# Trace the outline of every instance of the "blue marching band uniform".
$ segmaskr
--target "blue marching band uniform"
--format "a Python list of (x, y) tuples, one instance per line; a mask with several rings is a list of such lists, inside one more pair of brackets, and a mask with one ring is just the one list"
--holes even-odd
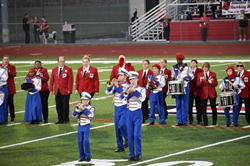
[(25, 113), (24, 122), (32, 122), (30, 123), (37, 122), (42, 122), (42, 107), (41, 98), (39, 92), (41, 89), (41, 79), (36, 77), (30, 78), (32, 77), (30, 77), (26, 79), (27, 84), (28, 83), (32, 83), (36, 86), (29, 91), (28, 91), (26, 100)]
[[(179, 95), (175, 95), (176, 101), (176, 117), (178, 125), (187, 125), (188, 121), (189, 103), (189, 81), (193, 79), (193, 74), (189, 72), (192, 70), (185, 64), (182, 64), (182, 66), (180, 66), (177, 64), (172, 67), (172, 71), (173, 75), (172, 76), (174, 81), (184, 81), (185, 94)], [(186, 80), (182, 80), (185, 79), (186, 77)]]
[[(72, 114), (73, 114), (73, 117), (78, 118), (78, 144), (80, 160), (78, 161), (90, 161), (91, 159), (91, 155), (89, 138), (90, 132), (90, 125), (91, 121), (94, 117), (94, 114), (95, 108), (88, 104), (89, 105), (84, 105), (84, 103), (82, 103), (76, 107)], [(90, 94), (86, 92), (82, 92), (81, 97), (82, 95), (81, 99), (84, 99), (91, 100), (91, 96)], [(83, 110), (80, 108), (84, 108)]]
[(155, 107), (156, 105), (158, 110), (159, 116), (159, 123), (161, 124), (165, 124), (165, 116), (164, 101), (162, 89), (165, 85), (166, 82), (164, 76), (163, 76), (160, 74), (156, 75), (158, 76), (152, 75), (151, 74), (148, 78), (148, 81), (155, 82), (155, 83), (157, 86), (157, 88), (151, 90), (149, 84), (147, 84), (147, 89), (150, 89), (150, 94), (149, 101), (150, 99), (150, 124), (152, 125), (154, 124), (156, 119), (155, 114)]
[[(125, 98), (121, 98), (121, 96), (123, 93), (125, 87), (129, 85), (126, 80), (124, 83), (118, 83), (118, 89), (116, 86), (108, 87), (107, 88), (105, 93), (109, 95), (112, 94), (114, 95), (113, 102), (113, 103), (115, 107), (115, 114), (114, 118), (116, 135), (117, 146), (117, 150), (114, 152), (117, 152), (124, 151), (124, 147), (125, 149), (128, 145), (127, 140), (128, 140), (127, 129), (126, 121), (127, 107), (127, 101)], [(119, 75), (124, 74), (122, 75), (128, 76), (128, 72), (127, 70), (123, 68), (119, 68), (118, 76)], [(123, 141), (123, 136), (126, 142), (124, 146)]]
[(8, 87), (7, 83), (8, 75), (7, 69), (6, 71), (5, 69), (0, 67), (0, 123), (5, 124), (3, 123), (7, 123), (8, 115), (7, 101), (8, 99)]
[[(134, 88), (135, 90), (134, 92), (128, 93), (127, 97), (125, 96), (125, 97), (128, 102), (127, 121), (129, 148), (129, 152), (130, 152), (129, 156), (131, 161), (136, 160), (138, 161), (141, 160), (142, 151), (141, 148), (141, 128), (143, 117), (141, 107), (143, 101), (145, 100), (146, 96), (146, 89), (141, 87), (138, 85), (134, 85), (130, 84), (130, 88)], [(134, 71), (130, 71), (129, 74), (129, 78), (130, 80), (134, 78), (138, 80), (139, 75), (138, 73)], [(134, 148), (135, 146), (136, 151), (136, 155), (135, 153)], [(125, 95), (123, 94), (121, 97)]]
[[(229, 79), (228, 77), (223, 78), (222, 81), (222, 82), (219, 87), (220, 89), (224, 89), (224, 91), (228, 92), (232, 91), (230, 92), (234, 91), (236, 95), (235, 94), (237, 105), (236, 105), (233, 106), (233, 120), (234, 126), (238, 126), (238, 121), (239, 113), (238, 108), (239, 110), (239, 102), (241, 89), (245, 88), (245, 84), (244, 83), (240, 77), (234, 76), (234, 78), (230, 80)], [(230, 115), (229, 110), (230, 112), (230, 107), (226, 107), (224, 110), (226, 119), (226, 126), (230, 126), (231, 122)], [(233, 87), (236, 85), (237, 85), (237, 88)]]

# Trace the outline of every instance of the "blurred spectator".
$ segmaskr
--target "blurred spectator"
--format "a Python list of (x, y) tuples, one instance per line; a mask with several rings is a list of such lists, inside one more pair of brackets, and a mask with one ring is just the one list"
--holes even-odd
[(203, 14), (203, 17), (200, 18), (200, 25), (202, 38), (203, 42), (206, 42), (207, 41), (207, 37), (209, 25), (209, 18), (207, 17), (205, 11)]
[(248, 18), (245, 14), (245, 12), (243, 9), (241, 12), (243, 19), (239, 20), (239, 41), (242, 41), (242, 35), (244, 36), (243, 41), (245, 41), (247, 36), (248, 30)]
[(25, 33), (25, 41), (26, 45), (28, 43), (30, 43), (30, 30), (29, 25), (32, 21), (33, 23), (33, 20), (29, 21), (28, 18), (29, 17), (28, 13), (26, 13), (23, 19), (23, 30)]
[(136, 8), (134, 14), (133, 12), (133, 17), (131, 19), (131, 24), (134, 24), (132, 23), (138, 19), (137, 14), (137, 10)]
[[(41, 31), (42, 35), (47, 35), (48, 33), (48, 31), (49, 27), (48, 22), (44, 16), (42, 18), (42, 23), (41, 28), (42, 26)], [(43, 43), (45, 43), (44, 37), (43, 39)]]
[(34, 17), (33, 29), (34, 35), (34, 39), (36, 43), (40, 43), (40, 23), (37, 19), (37, 17)]
[(170, 33), (170, 26), (171, 18), (169, 18), (168, 14), (161, 20), (159, 21), (163, 21), (164, 36), (164, 38), (165, 38), (167, 43), (171, 42), (170, 41), (169, 39)]
[(186, 20), (192, 20), (192, 16), (190, 11), (189, 13), (188, 11)]

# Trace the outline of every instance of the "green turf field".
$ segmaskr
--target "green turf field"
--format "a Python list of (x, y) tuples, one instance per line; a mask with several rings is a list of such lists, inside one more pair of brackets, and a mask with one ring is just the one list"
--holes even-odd
[[(115, 63), (106, 63), (109, 61), (116, 61), (117, 57), (104, 58), (102, 57), (91, 57), (92, 66), (99, 68), (100, 92), (99, 96), (95, 96), (91, 103), (96, 109), (95, 120), (91, 124), (92, 129), (90, 136), (92, 159), (92, 163), (83, 163), (78, 165), (115, 165), (129, 165), (133, 164), (144, 165), (151, 165), (155, 164), (162, 165), (171, 165), (165, 162), (180, 161), (174, 166), (187, 166), (192, 164), (187, 161), (204, 161), (197, 165), (212, 164), (216, 166), (246, 166), (250, 165), (249, 155), (250, 141), (250, 130), (241, 128), (247, 125), (244, 116), (240, 116), (239, 121), (239, 128), (232, 127), (224, 128), (225, 124), (225, 119), (224, 115), (218, 116), (219, 128), (205, 128), (195, 124), (188, 127), (170, 127), (176, 123), (175, 115), (170, 115), (167, 121), (167, 126), (142, 126), (142, 162), (131, 162), (125, 161), (129, 155), (128, 149), (121, 153), (115, 153), (116, 146), (116, 142), (114, 125), (112, 124), (114, 112), (112, 102), (112, 98), (101, 98), (105, 96), (106, 82), (109, 78), (112, 67)], [(23, 122), (26, 96), (26, 91), (20, 90), (20, 85), (24, 82), (24, 78), (28, 71), (34, 64), (25, 63), (16, 63), (17, 73), (16, 81), (17, 93), (15, 96), (16, 123), (22, 123), (12, 126), (4, 125), (0, 125), (0, 165), (32, 165), (36, 166), (53, 165), (75, 161), (79, 159), (77, 140), (77, 120), (70, 116), (70, 124), (54, 125), (57, 120), (57, 115), (55, 107), (55, 96), (50, 94), (49, 101), (49, 120), (52, 124), (43, 126), (37, 125), (32, 125)], [(247, 59), (247, 57), (228, 57), (224, 56), (220, 57), (204, 57), (188, 57), (184, 62), (189, 63), (191, 59), (204, 60), (220, 60), (220, 62), (211, 62), (211, 71), (216, 72), (219, 84), (221, 83), (221, 79), (226, 76), (225, 69), (228, 65), (235, 65), (236, 61)], [(55, 61), (55, 64), (43, 64), (51, 74), (51, 69), (57, 66), (55, 57), (24, 57), (22, 58), (11, 58), (10, 63), (13, 61), (34, 61), (37, 59), (44, 61)], [(66, 65), (73, 68), (75, 77), (77, 68), (81, 66), (81, 63), (67, 64), (70, 61), (81, 61), (81, 57), (66, 57), (66, 61)], [(126, 61), (138, 61), (133, 63), (136, 70), (142, 69), (141, 65), (142, 57), (128, 57)], [(70, 100), (73, 103), (79, 100), (79, 95), (72, 94)], [(169, 96), (166, 103), (174, 105), (176, 101)], [(152, 61), (159, 61), (160, 57), (143, 57)], [(250, 62), (245, 62), (246, 69), (250, 69)], [(174, 63), (166, 64), (169, 69)], [(74, 105), (70, 107), (71, 112), (74, 111)], [(176, 60), (173, 56), (167, 60)], [(235, 60), (235, 62), (227, 62), (227, 60)], [(76, 165), (73, 163), (68, 163), (68, 165)], [(212, 119), (209, 114), (210, 123)], [(199, 68), (202, 64), (203, 63), (199, 63)], [(157, 117), (156, 123), (159, 122)], [(102, 63), (95, 63), (99, 61)]]

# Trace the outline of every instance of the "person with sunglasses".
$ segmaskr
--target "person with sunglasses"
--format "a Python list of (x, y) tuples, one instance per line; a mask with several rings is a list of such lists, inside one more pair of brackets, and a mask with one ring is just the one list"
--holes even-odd
[(245, 117), (248, 124), (249, 126), (250, 124), (250, 73), (246, 70), (245, 69), (245, 64), (244, 66), (243, 62), (238, 62), (236, 63), (237, 73), (237, 77), (239, 77), (241, 78), (245, 85), (245, 87), (240, 94), (239, 105), (239, 114), (242, 106), (243, 101), (245, 104)]

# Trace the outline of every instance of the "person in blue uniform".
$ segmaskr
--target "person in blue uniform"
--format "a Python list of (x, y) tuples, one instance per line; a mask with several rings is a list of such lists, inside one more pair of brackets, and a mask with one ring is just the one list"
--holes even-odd
[(151, 90), (150, 91), (150, 98), (149, 96), (150, 104), (150, 125), (154, 125), (156, 119), (155, 114), (155, 107), (156, 105), (158, 110), (159, 116), (159, 124), (166, 124), (165, 119), (165, 114), (164, 101), (163, 94), (162, 90), (165, 85), (166, 81), (164, 76), (160, 74), (160, 69), (161, 69), (160, 65), (156, 64), (155, 64), (152, 66), (153, 70), (153, 74), (148, 77), (148, 80), (147, 89)]
[(188, 81), (193, 79), (193, 74), (190, 72), (192, 72), (188, 66), (186, 65), (188, 64), (184, 64), (183, 61), (185, 58), (185, 56), (181, 53), (177, 53), (176, 56), (177, 64), (175, 64), (172, 68), (172, 74), (173, 80), (178, 81), (184, 81), (184, 86), (186, 94), (179, 95), (175, 95), (176, 101), (176, 109), (177, 111), (176, 116), (177, 122), (176, 126), (178, 126), (187, 125), (188, 121), (189, 103), (189, 83)]
[[(245, 88), (245, 85), (241, 78), (242, 77), (237, 77), (236, 73), (233, 66), (229, 66), (226, 68), (227, 76), (222, 79), (222, 83), (220, 84), (219, 88), (221, 91), (230, 92), (235, 92), (236, 94), (235, 98), (236, 96), (237, 105), (233, 106), (233, 123), (235, 127), (238, 127), (238, 121), (239, 113), (238, 111), (239, 107), (238, 102), (239, 104), (239, 95), (241, 91), (241, 89)], [(228, 128), (231, 124), (230, 114), (229, 112), (231, 107), (227, 107), (224, 109), (226, 120), (226, 125)]]
[[(141, 143), (141, 128), (143, 116), (142, 113), (141, 106), (146, 97), (146, 89), (138, 85), (138, 81), (139, 75), (138, 73), (134, 71), (130, 71), (129, 74), (129, 79), (131, 84), (126, 87), (123, 94), (122, 93), (121, 98), (125, 97), (128, 102), (127, 121), (129, 148), (129, 161), (137, 161), (141, 160), (142, 156)], [(136, 148), (136, 154), (135, 152), (134, 148), (135, 150)]]
[(79, 153), (80, 157), (79, 162), (85, 161), (87, 162), (91, 161), (91, 155), (89, 138), (90, 132), (90, 125), (91, 121), (94, 117), (94, 114), (95, 108), (90, 105), (89, 103), (91, 99), (91, 95), (90, 94), (86, 92), (82, 92), (81, 95), (81, 103), (78, 104), (72, 114), (74, 116), (72, 117), (78, 118), (78, 143)]
[(30, 122), (30, 124), (37, 124), (40, 122), (42, 122), (42, 107), (41, 98), (39, 92), (41, 89), (41, 80), (39, 76), (36, 76), (36, 72), (34, 68), (31, 68), (29, 71), (29, 77), (26, 77), (25, 81), (28, 83), (33, 83), (35, 87), (28, 90), (26, 101), (25, 112), (24, 122)]
[(8, 117), (8, 110), (7, 106), (8, 94), (8, 86), (7, 82), (8, 78), (8, 70), (4, 69), (5, 68), (0, 67), (0, 124), (3, 124), (7, 123)]
[[(125, 98), (121, 99), (120, 96), (123, 92), (124, 88), (128, 85), (127, 80), (126, 82), (128, 76), (128, 72), (127, 70), (123, 68), (119, 68), (118, 71), (118, 79), (113, 78), (111, 84), (106, 90), (106, 94), (111, 95), (109, 94), (113, 94), (114, 96), (113, 103), (115, 107), (115, 114), (114, 118), (116, 135), (117, 147), (118, 148), (114, 151), (117, 152), (123, 152), (125, 147), (126, 149), (128, 146), (128, 141), (127, 130), (126, 121), (127, 105), (127, 101)], [(125, 140), (124, 146), (123, 143), (123, 136)]]

